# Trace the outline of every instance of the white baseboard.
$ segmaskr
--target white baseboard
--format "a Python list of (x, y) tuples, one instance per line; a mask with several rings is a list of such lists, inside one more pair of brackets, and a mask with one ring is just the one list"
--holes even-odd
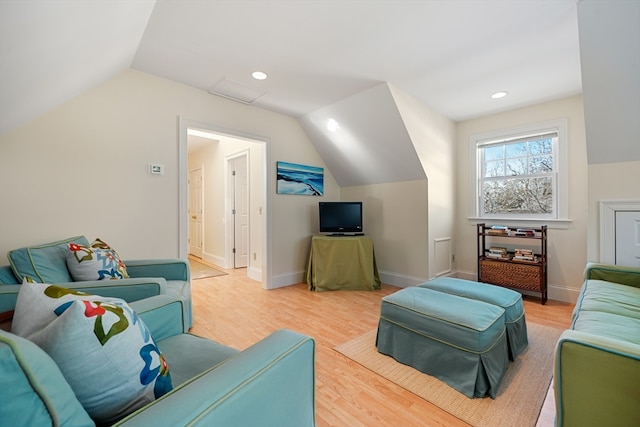
[(383, 283), (403, 288), (415, 286), (422, 283), (426, 281), (426, 279), (387, 271), (379, 271), (380, 278)]
[(220, 257), (209, 253), (203, 252), (202, 257), (202, 259), (210, 263), (220, 267), (223, 268), (230, 268), (225, 265), (225, 259), (224, 257)]
[(305, 278), (306, 270), (300, 270), (300, 271), (277, 275), (272, 276), (272, 281), (266, 289), (274, 289), (296, 284), (305, 282)]
[(262, 282), (262, 270), (251, 266), (247, 268), (247, 277), (248, 277), (259, 282)]

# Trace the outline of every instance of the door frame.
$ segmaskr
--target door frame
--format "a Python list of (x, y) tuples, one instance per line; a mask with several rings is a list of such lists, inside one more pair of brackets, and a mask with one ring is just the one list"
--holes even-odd
[(188, 218), (187, 207), (188, 152), (187, 147), (188, 137), (187, 133), (189, 128), (195, 128), (205, 130), (216, 134), (227, 135), (231, 137), (245, 139), (261, 144), (263, 152), (263, 184), (261, 189), (265, 206), (262, 213), (262, 250), (261, 281), (263, 289), (270, 289), (273, 281), (271, 247), (272, 249), (272, 229), (271, 212), (273, 188), (273, 184), (269, 178), (269, 167), (271, 154), (269, 138), (236, 130), (232, 130), (178, 116), (178, 230), (178, 249), (180, 258), (188, 261), (187, 224)]
[(602, 200), (600, 204), (600, 263), (615, 264), (615, 253), (616, 249), (615, 234), (615, 215), (617, 211), (635, 211), (640, 210), (640, 200)]
[[(232, 248), (237, 247), (237, 243), (234, 239), (235, 230), (234, 217), (231, 211), (231, 189), (232, 183), (230, 177), (230, 162), (241, 157), (245, 158), (247, 173), (247, 198), (250, 199), (251, 190), (250, 185), (250, 150), (244, 149), (225, 156), (225, 225), (226, 223), (225, 232), (226, 236), (225, 241), (225, 261), (227, 268), (235, 268), (235, 256)], [(247, 246), (248, 248), (247, 271), (250, 271), (251, 263), (251, 229), (249, 220), (248, 225), (249, 229)], [(247, 199), (247, 205), (251, 210), (251, 204)]]

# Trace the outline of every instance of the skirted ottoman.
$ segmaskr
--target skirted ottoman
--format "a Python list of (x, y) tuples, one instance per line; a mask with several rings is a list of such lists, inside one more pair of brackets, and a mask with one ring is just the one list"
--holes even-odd
[(516, 291), (493, 285), (461, 279), (445, 277), (439, 277), (431, 280), (419, 285), (421, 287), (485, 302), (502, 307), (505, 311), (505, 320), (507, 337), (509, 348), (509, 357), (512, 361), (527, 347), (528, 343), (527, 330), (522, 299), (522, 295)]
[(412, 287), (401, 290), (382, 299), (381, 312), (376, 341), (378, 351), (420, 371), (438, 378), (468, 397), (495, 397), (509, 362), (503, 308), (494, 305), (425, 288)]

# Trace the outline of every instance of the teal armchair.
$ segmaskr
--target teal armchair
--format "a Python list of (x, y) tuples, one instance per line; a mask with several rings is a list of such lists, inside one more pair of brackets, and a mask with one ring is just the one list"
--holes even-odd
[(15, 304), (20, 285), (25, 277), (29, 277), (41, 283), (48, 283), (89, 293), (120, 298), (130, 302), (157, 295), (169, 295), (183, 302), (183, 329), (186, 333), (193, 325), (189, 266), (186, 260), (175, 259), (123, 260), (130, 278), (115, 280), (94, 280), (74, 281), (67, 267), (66, 254), (69, 243), (88, 245), (88, 241), (83, 235), (40, 245), (25, 247), (9, 251), (8, 256), (10, 266), (0, 267), (0, 313), (4, 313), (12, 309)]
[[(183, 302), (168, 295), (159, 295), (129, 303), (149, 329), (169, 365), (173, 386), (173, 390), (113, 424), (117, 426), (187, 425), (200, 426), (255, 426), (302, 427), (315, 425), (315, 406), (314, 366), (315, 341), (311, 338), (289, 330), (278, 330), (245, 350), (240, 351), (182, 331)], [(39, 425), (80, 426), (94, 425), (51, 358), (36, 345), (9, 332), (0, 329), (0, 420), (16, 427)]]

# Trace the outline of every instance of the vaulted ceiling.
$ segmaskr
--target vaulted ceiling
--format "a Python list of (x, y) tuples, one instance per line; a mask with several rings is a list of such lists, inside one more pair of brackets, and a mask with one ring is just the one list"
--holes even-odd
[[(117, 1), (3, 0), (0, 4), (0, 134), (131, 67), (208, 91), (222, 84), (259, 98), (252, 104), (297, 118), (388, 81), (454, 121), (582, 92), (575, 0), (535, 1), (495, 1), (491, 0), (369, 1)], [(268, 74), (268, 80), (256, 81), (250, 75), (258, 69)], [(489, 95), (502, 90), (511, 92), (505, 99), (493, 100)]]
[[(583, 93), (581, 54), (589, 59), (587, 75), (594, 79), (593, 87), (602, 86), (604, 64), (598, 60), (603, 39), (612, 59), (635, 63), (638, 50), (636, 2), (576, 0), (423, 0), (296, 1), (274, 0), (218, 1), (138, 0), (111, 1), (107, 0), (1, 0), (0, 5), (0, 136), (41, 114), (130, 68), (183, 83), (207, 91), (226, 91), (260, 107), (305, 120), (329, 106), (341, 106), (346, 101), (388, 82), (451, 120), (458, 121), (541, 102)], [(638, 67), (621, 70), (617, 63), (609, 72), (623, 93)], [(632, 32), (614, 36), (625, 42), (607, 40), (615, 31), (619, 15), (628, 15)], [(619, 5), (618, 15), (598, 32), (602, 14), (614, 3)], [(632, 98), (638, 87), (632, 84), (627, 99), (632, 99), (623, 122), (638, 111)], [(581, 16), (594, 30), (578, 24), (578, 9), (588, 3)], [(258, 70), (268, 73), (267, 80), (253, 80), (251, 72)], [(595, 105), (604, 94), (594, 88), (590, 100)], [(491, 93), (508, 90), (508, 97), (491, 100)], [(600, 116), (604, 105), (590, 114)], [(634, 138), (634, 129), (623, 137)], [(592, 46), (585, 45), (582, 41), (590, 39)], [(608, 122), (598, 128), (612, 128)]]

